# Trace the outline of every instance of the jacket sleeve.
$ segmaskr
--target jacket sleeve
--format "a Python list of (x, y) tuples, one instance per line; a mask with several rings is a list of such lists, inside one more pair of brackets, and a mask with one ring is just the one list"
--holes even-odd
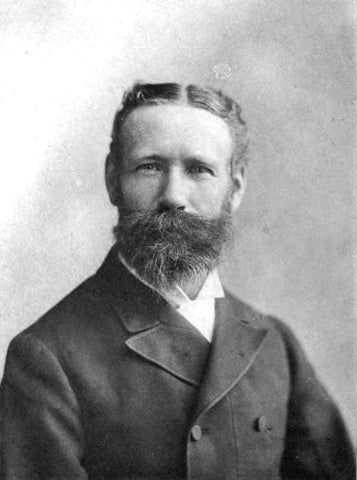
[(282, 478), (292, 480), (352, 480), (356, 478), (355, 462), (353, 449), (341, 416), (338, 409), (323, 386), (319, 382), (314, 371), (297, 340), (286, 326), (279, 321), (274, 320), (284, 339), (290, 364), (290, 376), (291, 380), (286, 443), (282, 466)]
[(1, 480), (52, 480), (56, 479), (81, 480), (87, 479), (87, 475), (81, 465), (83, 450), (82, 432), (79, 420), (79, 408), (73, 391), (70, 386), (68, 379), (56, 357), (47, 346), (30, 334), (24, 333), (14, 339), (10, 345), (7, 357), (4, 376), (0, 391), (1, 431)]

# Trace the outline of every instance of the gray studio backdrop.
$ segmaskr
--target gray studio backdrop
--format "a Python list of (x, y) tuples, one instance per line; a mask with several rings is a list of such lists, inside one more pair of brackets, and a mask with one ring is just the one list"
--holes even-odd
[(341, 0), (151, 0), (112, 1), (88, 0), (26, 1), (2, 0), (0, 7), (2, 75), (0, 89), (1, 110), (0, 267), (1, 371), (10, 339), (35, 320), (74, 287), (98, 268), (112, 242), (111, 229), (116, 219), (115, 211), (108, 202), (103, 180), (103, 166), (108, 147), (112, 118), (124, 89), (132, 80), (200, 82), (224, 89), (241, 102), (251, 137), (247, 195), (235, 218), (236, 241), (234, 254), (221, 269), (224, 282), (232, 292), (264, 311), (277, 315), (289, 324), (302, 342), (320, 377), (340, 406), (352, 432), (354, 415), (353, 356), (353, 150), (352, 99), (353, 95), (353, 2)]

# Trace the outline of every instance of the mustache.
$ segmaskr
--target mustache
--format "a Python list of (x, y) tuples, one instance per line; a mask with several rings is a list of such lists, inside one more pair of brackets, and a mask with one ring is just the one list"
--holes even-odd
[[(227, 218), (224, 216), (214, 219), (210, 219), (180, 210), (151, 211), (147, 210), (123, 215), (119, 223), (114, 229), (114, 233), (124, 232), (129, 231), (133, 228), (140, 230), (140, 236), (136, 241), (144, 247), (148, 241), (160, 243), (163, 239), (167, 242), (177, 243), (178, 238), (184, 241), (191, 241), (196, 238), (197, 246), (205, 247), (214, 244), (219, 238), (222, 241), (228, 240), (229, 232), (222, 239), (222, 228), (226, 229), (227, 225)], [(130, 242), (133, 238), (126, 238)]]

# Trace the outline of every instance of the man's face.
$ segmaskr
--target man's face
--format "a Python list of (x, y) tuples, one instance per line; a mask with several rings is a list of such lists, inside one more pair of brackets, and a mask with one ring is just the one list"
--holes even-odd
[(162, 105), (154, 106), (140, 107), (130, 113), (123, 125), (120, 136), (120, 141), (122, 152), (119, 169), (120, 211), (135, 212), (145, 210), (178, 209), (207, 218), (215, 218), (220, 215), (224, 203), (232, 191), (233, 183), (230, 173), (230, 165), (233, 149), (233, 143), (228, 126), (222, 119), (204, 110), (182, 105)]
[(230, 174), (233, 143), (228, 127), (223, 120), (206, 111), (185, 106), (166, 105), (141, 107), (130, 113), (121, 130), (120, 139), (121, 155), (117, 171), (109, 156), (107, 166), (107, 184), (113, 203), (119, 206), (120, 220), (114, 230), (118, 246), (122, 256), (149, 284), (160, 288), (175, 284), (182, 284), (198, 277), (202, 278), (217, 265), (224, 246), (231, 237), (231, 211), (243, 193), (243, 178), (240, 173), (233, 179)]

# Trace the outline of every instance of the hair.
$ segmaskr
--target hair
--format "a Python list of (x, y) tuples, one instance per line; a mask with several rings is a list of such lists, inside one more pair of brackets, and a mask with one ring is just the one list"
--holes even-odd
[(118, 165), (121, 156), (120, 147), (120, 134), (123, 123), (130, 113), (135, 109), (141, 106), (150, 106), (172, 104), (182, 104), (205, 110), (221, 118), (227, 123), (234, 142), (234, 150), (231, 161), (231, 175), (241, 167), (247, 165), (247, 153), (248, 141), (246, 124), (241, 115), (241, 109), (237, 102), (219, 90), (209, 87), (203, 87), (195, 85), (189, 85), (185, 86), (176, 83), (146, 84), (138, 82), (124, 93), (122, 101), (122, 106), (116, 113), (114, 119), (110, 147), (110, 154), (113, 160), (114, 164)]

